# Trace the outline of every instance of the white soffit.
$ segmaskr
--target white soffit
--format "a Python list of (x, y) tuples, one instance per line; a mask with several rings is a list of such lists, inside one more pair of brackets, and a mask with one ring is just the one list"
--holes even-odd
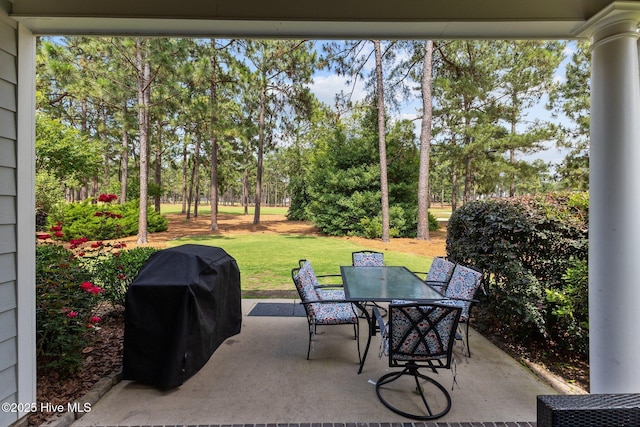
[(413, 22), (320, 21), (246, 20), (155, 19), (132, 18), (55, 17), (11, 16), (24, 25), (37, 35), (118, 35), (129, 36), (144, 35), (167, 36), (212, 37), (266, 37), (336, 39), (363, 38), (406, 39), (424, 38), (435, 39), (566, 39), (576, 38), (576, 29), (583, 25), (585, 21), (495, 21), (489, 22), (465, 21)]
[(0, 0), (11, 2), (10, 16), (23, 24), (37, 35), (141, 35), (215, 37), (277, 37), (337, 39), (352, 38), (420, 38), (443, 39), (465, 38), (482, 39), (568, 39), (582, 36), (576, 30), (598, 13), (613, 4), (638, 3), (638, 1), (586, 0), (324, 0), (318, 1), (294, 0), (155, 0)]

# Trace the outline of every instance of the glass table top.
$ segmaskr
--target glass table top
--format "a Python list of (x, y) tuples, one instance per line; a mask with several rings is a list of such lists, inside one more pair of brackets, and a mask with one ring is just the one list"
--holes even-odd
[(341, 269), (346, 299), (354, 301), (381, 301), (402, 300), (429, 301), (444, 299), (443, 295), (423, 282), (420, 278), (403, 266), (365, 267), (342, 266)]

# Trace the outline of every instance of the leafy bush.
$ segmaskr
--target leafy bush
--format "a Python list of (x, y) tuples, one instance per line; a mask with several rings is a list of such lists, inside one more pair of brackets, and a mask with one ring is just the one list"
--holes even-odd
[[(49, 217), (49, 225), (61, 223), (65, 224), (65, 232), (63, 238), (67, 240), (89, 236), (97, 240), (110, 240), (138, 234), (138, 222), (139, 206), (137, 201), (133, 200), (122, 205), (110, 203), (115, 199), (107, 201), (104, 197), (101, 203), (95, 205), (90, 199), (79, 203), (66, 203), (61, 213)], [(148, 232), (166, 231), (168, 227), (168, 220), (152, 209), (149, 208), (147, 218)]]
[(45, 170), (36, 172), (35, 183), (36, 211), (36, 224), (38, 230), (43, 230), (46, 226), (48, 216), (59, 214), (60, 210), (64, 203), (64, 191), (57, 177)]
[[(573, 259), (587, 259), (588, 245), (588, 196), (584, 194), (551, 194), (551, 195), (504, 200), (487, 200), (468, 203), (454, 212), (449, 222), (447, 238), (447, 254), (455, 261), (474, 266), (488, 273), (489, 281), (486, 285), (489, 292), (480, 308), (485, 323), (521, 339), (549, 339), (555, 342), (568, 339), (566, 332), (558, 329), (558, 317), (552, 313), (554, 307), (547, 299), (547, 290), (562, 292), (566, 283), (563, 277), (568, 270), (575, 267)], [(575, 348), (581, 347), (579, 343), (570, 343)]]
[(440, 223), (439, 223), (437, 218), (429, 212), (428, 213), (428, 227), (429, 231), (435, 231), (439, 229), (440, 227)]
[[(415, 237), (417, 228), (416, 223), (417, 211), (406, 212), (401, 206), (396, 205), (390, 207), (389, 211), (390, 221), (390, 229), (389, 231), (390, 237)], [(360, 228), (356, 230), (353, 234), (362, 236), (373, 239), (382, 237), (382, 220), (380, 214), (372, 218), (367, 217), (360, 219)], [(430, 213), (428, 214), (429, 224), (429, 231), (435, 231), (440, 227), (436, 217)]]
[(148, 247), (139, 247), (133, 249), (107, 253), (102, 256), (98, 257), (91, 263), (91, 269), (95, 283), (101, 286), (104, 290), (104, 297), (114, 305), (124, 305), (125, 294), (129, 286), (150, 256), (159, 249)]
[(546, 289), (546, 296), (551, 308), (551, 313), (558, 320), (553, 326), (556, 331), (555, 335), (563, 338), (558, 343), (563, 349), (576, 352), (587, 356), (589, 344), (588, 299), (588, 266), (586, 260), (572, 259), (572, 266), (568, 268), (562, 278), (565, 283), (564, 289)]
[(87, 345), (92, 326), (101, 320), (91, 313), (99, 301), (100, 288), (92, 283), (90, 274), (83, 269), (77, 257), (70, 251), (55, 244), (38, 244), (36, 248), (36, 323), (37, 327), (36, 342), (37, 355), (43, 360), (45, 368), (53, 368), (69, 373), (77, 371), (82, 363), (82, 349)]

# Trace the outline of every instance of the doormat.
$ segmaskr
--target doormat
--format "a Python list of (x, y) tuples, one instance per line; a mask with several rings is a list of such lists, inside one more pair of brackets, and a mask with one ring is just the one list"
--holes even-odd
[(260, 316), (283, 317), (306, 317), (306, 313), (303, 305), (298, 303), (257, 303), (253, 309), (249, 312), (248, 316)]

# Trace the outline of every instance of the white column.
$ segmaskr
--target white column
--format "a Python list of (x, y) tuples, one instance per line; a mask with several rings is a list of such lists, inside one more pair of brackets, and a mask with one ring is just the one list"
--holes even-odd
[(634, 12), (607, 18), (596, 24), (592, 31), (591, 143), (590, 150), (590, 202), (589, 289), (591, 393), (640, 393), (640, 77), (637, 28), (640, 17)]
[[(33, 237), (35, 228), (35, 77), (36, 37), (24, 25), (18, 24), (18, 87), (17, 156), (18, 160), (17, 169), (17, 303), (17, 319), (18, 333), (17, 340), (18, 362), (18, 402), (36, 402), (36, 373), (35, 270), (35, 241)], [(28, 414), (24, 412), (20, 412), (19, 418)]]

